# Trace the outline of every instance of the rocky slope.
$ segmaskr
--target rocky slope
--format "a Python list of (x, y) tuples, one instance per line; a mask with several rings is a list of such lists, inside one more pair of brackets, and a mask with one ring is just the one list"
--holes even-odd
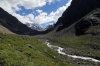
[(100, 33), (100, 28), (99, 30), (100, 26), (100, 9), (98, 8), (92, 11), (81, 19), (76, 23), (74, 27), (75, 29), (75, 34), (78, 35), (86, 34), (99, 35)]
[(0, 33), (6, 34), (4, 33), (11, 34), (15, 34), (8, 29), (1, 25), (0, 26)]
[[(73, 24), (70, 25), (70, 26), (59, 31), (59, 32), (55, 32), (55, 35), (57, 35), (57, 36), (64, 36), (64, 35), (77, 35), (78, 37), (79, 35), (100, 35), (100, 9), (98, 8), (91, 11), (90, 13), (89, 13), (83, 17), (81, 19), (73, 23)], [(59, 34), (58, 33), (59, 33)], [(58, 35), (57, 34), (58, 34)]]
[[(69, 6), (69, 8), (65, 10), (65, 11), (62, 15), (58, 20), (56, 24), (55, 23), (55, 27), (60, 25), (61, 24), (63, 25), (59, 27), (58, 28), (56, 31), (59, 31), (65, 28), (67, 28), (73, 24), (78, 21), (83, 17), (93, 10), (100, 7), (100, 0), (72, 0), (71, 6)], [(77, 31), (77, 30), (76, 29), (76, 31)]]

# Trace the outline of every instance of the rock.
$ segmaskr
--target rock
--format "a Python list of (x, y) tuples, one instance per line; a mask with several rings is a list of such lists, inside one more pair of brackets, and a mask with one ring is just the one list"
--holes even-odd
[[(100, 16), (100, 9), (96, 9), (91, 12), (76, 23), (75, 26), (76, 35), (82, 35), (82, 34), (86, 34), (85, 32), (87, 31), (91, 26), (98, 26), (98, 24), (100, 24), (100, 17), (97, 17), (97, 16)], [(90, 30), (87, 32), (88, 34), (91, 33), (92, 35), (96, 35), (98, 32), (100, 32), (100, 31), (97, 31), (97, 30), (92, 30), (91, 28)], [(92, 31), (91, 30), (92, 30)], [(90, 32), (91, 31), (91, 32)]]
[(28, 47), (32, 49), (34, 47), (32, 45), (28, 44), (27, 45)]

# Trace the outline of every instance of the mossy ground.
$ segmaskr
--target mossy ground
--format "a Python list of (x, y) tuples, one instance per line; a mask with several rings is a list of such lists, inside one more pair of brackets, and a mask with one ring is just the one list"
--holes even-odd
[[(0, 34), (0, 66), (72, 66), (70, 63), (70, 65), (66, 62), (63, 60), (66, 58), (64, 57), (63, 56), (58, 54), (58, 53), (53, 50), (49, 48), (44, 44), (40, 42), (36, 39), (32, 37), (26, 36), (12, 35), (4, 34)], [(64, 59), (62, 59), (63, 57)]]

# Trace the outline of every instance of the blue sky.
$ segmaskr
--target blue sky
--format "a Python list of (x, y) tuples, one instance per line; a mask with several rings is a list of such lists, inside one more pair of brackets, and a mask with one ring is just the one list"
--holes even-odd
[[(34, 9), (26, 9), (22, 6), (19, 7), (23, 10), (17, 11), (15, 12), (18, 14), (23, 15), (23, 13), (26, 13), (24, 15), (26, 15), (32, 13), (32, 12), (37, 10), (38, 9), (43, 10), (43, 11), (48, 13), (48, 14), (52, 12), (52, 11), (56, 11), (59, 7), (66, 5), (66, 3), (69, 1), (67, 0), (60, 0), (62, 1), (58, 1), (54, 3), (48, 4), (48, 3), (42, 7), (38, 7)], [(38, 14), (37, 15), (35, 11), (35, 13), (34, 13), (36, 17)]]
[(51, 24), (57, 22), (57, 20), (62, 14), (65, 10), (67, 8), (69, 7), (67, 6), (70, 6), (72, 0), (0, 0), (0, 7), (2, 8), (14, 16), (20, 21), (25, 24), (27, 23), (31, 24), (36, 23), (45, 27), (49, 24)]

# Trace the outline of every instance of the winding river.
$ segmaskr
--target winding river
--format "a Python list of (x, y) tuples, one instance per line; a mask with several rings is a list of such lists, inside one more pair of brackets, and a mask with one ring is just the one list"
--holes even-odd
[(71, 57), (77, 59), (81, 59), (90, 61), (99, 62), (100, 64), (100, 60), (95, 59), (90, 57), (86, 57), (74, 55), (70, 55), (66, 53), (62, 50), (66, 49), (58, 46), (54, 46), (49, 43), (47, 39), (44, 44), (45, 44), (50, 48), (55, 50), (56, 51), (60, 54), (65, 55), (69, 57)]

